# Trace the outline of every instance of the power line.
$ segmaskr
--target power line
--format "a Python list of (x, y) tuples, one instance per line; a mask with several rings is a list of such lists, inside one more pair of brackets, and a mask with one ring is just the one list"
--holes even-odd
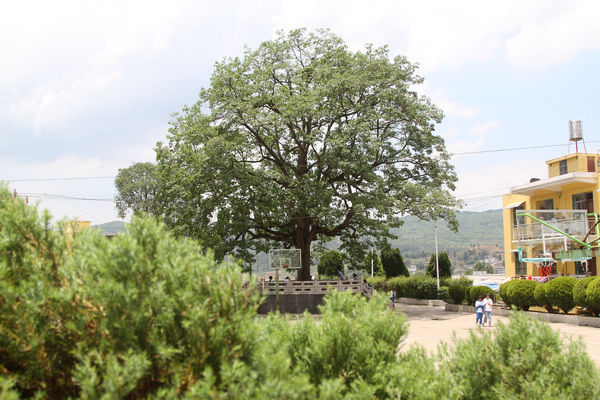
[(33, 182), (54, 181), (78, 180), (82, 180), (105, 179), (113, 179), (117, 176), (95, 176), (93, 177), (78, 177), (56, 178), (50, 178), (28, 179), (0, 179), (9, 182)]
[[(567, 146), (570, 144), (553, 144), (551, 145), (547, 145), (531, 146), (514, 148), (496, 149), (484, 150), (465, 152), (454, 153), (450, 153), (450, 156), (463, 155), (467, 155), (487, 153), (502, 152), (534, 149), (545, 148), (556, 147)], [(585, 143), (600, 143), (600, 141), (589, 141)]]

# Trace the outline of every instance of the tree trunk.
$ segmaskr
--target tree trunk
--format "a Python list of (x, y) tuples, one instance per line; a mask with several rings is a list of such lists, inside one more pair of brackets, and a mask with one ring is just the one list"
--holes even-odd
[(301, 250), (301, 269), (298, 271), (297, 280), (302, 281), (311, 281), (311, 274), (310, 270), (311, 262), (310, 247), (310, 243), (305, 243), (300, 250)]

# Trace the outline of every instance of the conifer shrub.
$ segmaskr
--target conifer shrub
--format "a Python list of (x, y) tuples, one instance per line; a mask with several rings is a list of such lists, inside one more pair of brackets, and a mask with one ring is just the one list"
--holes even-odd
[(573, 289), (577, 283), (577, 279), (572, 277), (558, 277), (547, 282), (546, 295), (547, 298), (552, 305), (558, 307), (566, 314), (575, 306), (573, 295)]
[(594, 281), (598, 277), (587, 277), (579, 280), (576, 284), (573, 289), (573, 298), (575, 305), (580, 307), (589, 308), (589, 305), (587, 299), (587, 289), (590, 283)]
[(495, 295), (495, 291), (492, 289), (486, 286), (482, 285), (478, 286), (474, 286), (470, 288), (468, 302), (472, 305), (478, 298), (478, 296), (486, 297), (486, 294), (490, 294), (492, 298), (493, 299)]
[(498, 323), (495, 332), (483, 331), (463, 339), (454, 338), (452, 343), (442, 345), (439, 371), (448, 371), (460, 394), (459, 399), (593, 399), (600, 398), (599, 372), (586, 352), (584, 344), (578, 339), (567, 341), (547, 323), (527, 316), (520, 312), (514, 312), (511, 316), (509, 324)]
[(217, 386), (222, 380), (221, 370), (224, 364), (249, 361), (256, 339), (253, 319), (259, 302), (252, 283), (246, 291), (240, 270), (236, 265), (215, 263), (210, 255), (206, 256), (198, 244), (190, 240), (173, 238), (162, 225), (149, 218), (133, 218), (125, 233), (109, 241), (99, 231), (88, 229), (80, 232), (65, 222), (51, 229), (48, 215), (38, 216), (36, 209), (11, 198), (5, 190), (0, 190), (0, 345), (0, 369), (22, 396), (28, 397), (38, 393), (47, 398), (85, 397), (90, 398), (144, 398), (164, 388), (183, 390), (211, 376)]
[(536, 286), (539, 285), (537, 282), (530, 280), (522, 279), (520, 280), (515, 280), (511, 281), (512, 283), (508, 288), (506, 294), (510, 300), (510, 304), (516, 306), (520, 309), (526, 311), (532, 306), (536, 304), (535, 297), (534, 295)]

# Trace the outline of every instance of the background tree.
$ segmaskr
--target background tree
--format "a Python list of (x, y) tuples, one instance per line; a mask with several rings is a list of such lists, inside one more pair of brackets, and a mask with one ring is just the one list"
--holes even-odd
[(124, 218), (130, 211), (134, 214), (141, 212), (151, 214), (154, 210), (154, 201), (157, 189), (157, 170), (155, 165), (151, 163), (145, 162), (143, 163), (136, 163), (127, 168), (120, 169), (115, 180), (115, 185), (117, 192), (115, 198), (115, 202), (119, 217)]
[(330, 250), (323, 255), (320, 260), (318, 264), (317, 269), (319, 275), (336, 276), (337, 270), (342, 271), (342, 273), (344, 268), (343, 263), (343, 255), (341, 252), (334, 250)]
[(381, 261), (383, 269), (387, 278), (397, 277), (398, 276), (409, 276), (409, 272), (404, 263), (404, 261), (399, 249), (397, 248), (392, 249), (390, 245), (386, 244), (381, 251)]
[(441, 121), (442, 112), (412, 89), (423, 80), (415, 73), (416, 67), (403, 57), (389, 58), (388, 49), (369, 46), (362, 52), (351, 52), (339, 37), (323, 30), (312, 33), (296, 29), (288, 34), (280, 33), (276, 40), (264, 42), (256, 50), (248, 49), (242, 58), (227, 59), (217, 63), (208, 88), (201, 91), (200, 102), (184, 109), (171, 123), (169, 143), (157, 145), (157, 163), (159, 169), (161, 214), (167, 224), (180, 234), (199, 238), (221, 255), (232, 252), (245, 258), (274, 247), (301, 248), (302, 266), (298, 279), (310, 279), (311, 242), (329, 237), (340, 237), (343, 249), (352, 257), (361, 258), (372, 243), (361, 239), (370, 235), (377, 244), (393, 237), (388, 228), (400, 226), (399, 215), (412, 214), (422, 218), (455, 220), (453, 211), (459, 204), (450, 193), (457, 179), (442, 138), (434, 134), (434, 126)]
[[(439, 274), (439, 278), (451, 277), (451, 263), (449, 258), (446, 252), (442, 252), (438, 254)], [(435, 254), (432, 254), (426, 270), (426, 275), (436, 278), (436, 259)]]

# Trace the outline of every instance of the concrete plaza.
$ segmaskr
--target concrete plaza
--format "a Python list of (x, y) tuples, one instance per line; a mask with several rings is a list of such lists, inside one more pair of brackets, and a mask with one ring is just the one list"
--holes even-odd
[[(396, 310), (404, 312), (407, 316), (410, 324), (407, 340), (407, 344), (419, 344), (429, 351), (436, 351), (438, 344), (442, 341), (448, 341), (454, 332), (458, 338), (467, 338), (471, 330), (475, 329), (475, 315), (470, 313), (453, 312), (445, 311), (443, 307), (396, 304)], [(597, 366), (600, 367), (600, 329), (598, 328), (560, 323), (549, 323), (553, 329), (564, 334), (569, 337), (581, 337), (586, 346), (588, 353)], [(493, 316), (493, 323), (491, 328), (486, 327), (481, 329), (494, 331), (494, 324), (500, 321), (508, 324), (509, 317)]]

